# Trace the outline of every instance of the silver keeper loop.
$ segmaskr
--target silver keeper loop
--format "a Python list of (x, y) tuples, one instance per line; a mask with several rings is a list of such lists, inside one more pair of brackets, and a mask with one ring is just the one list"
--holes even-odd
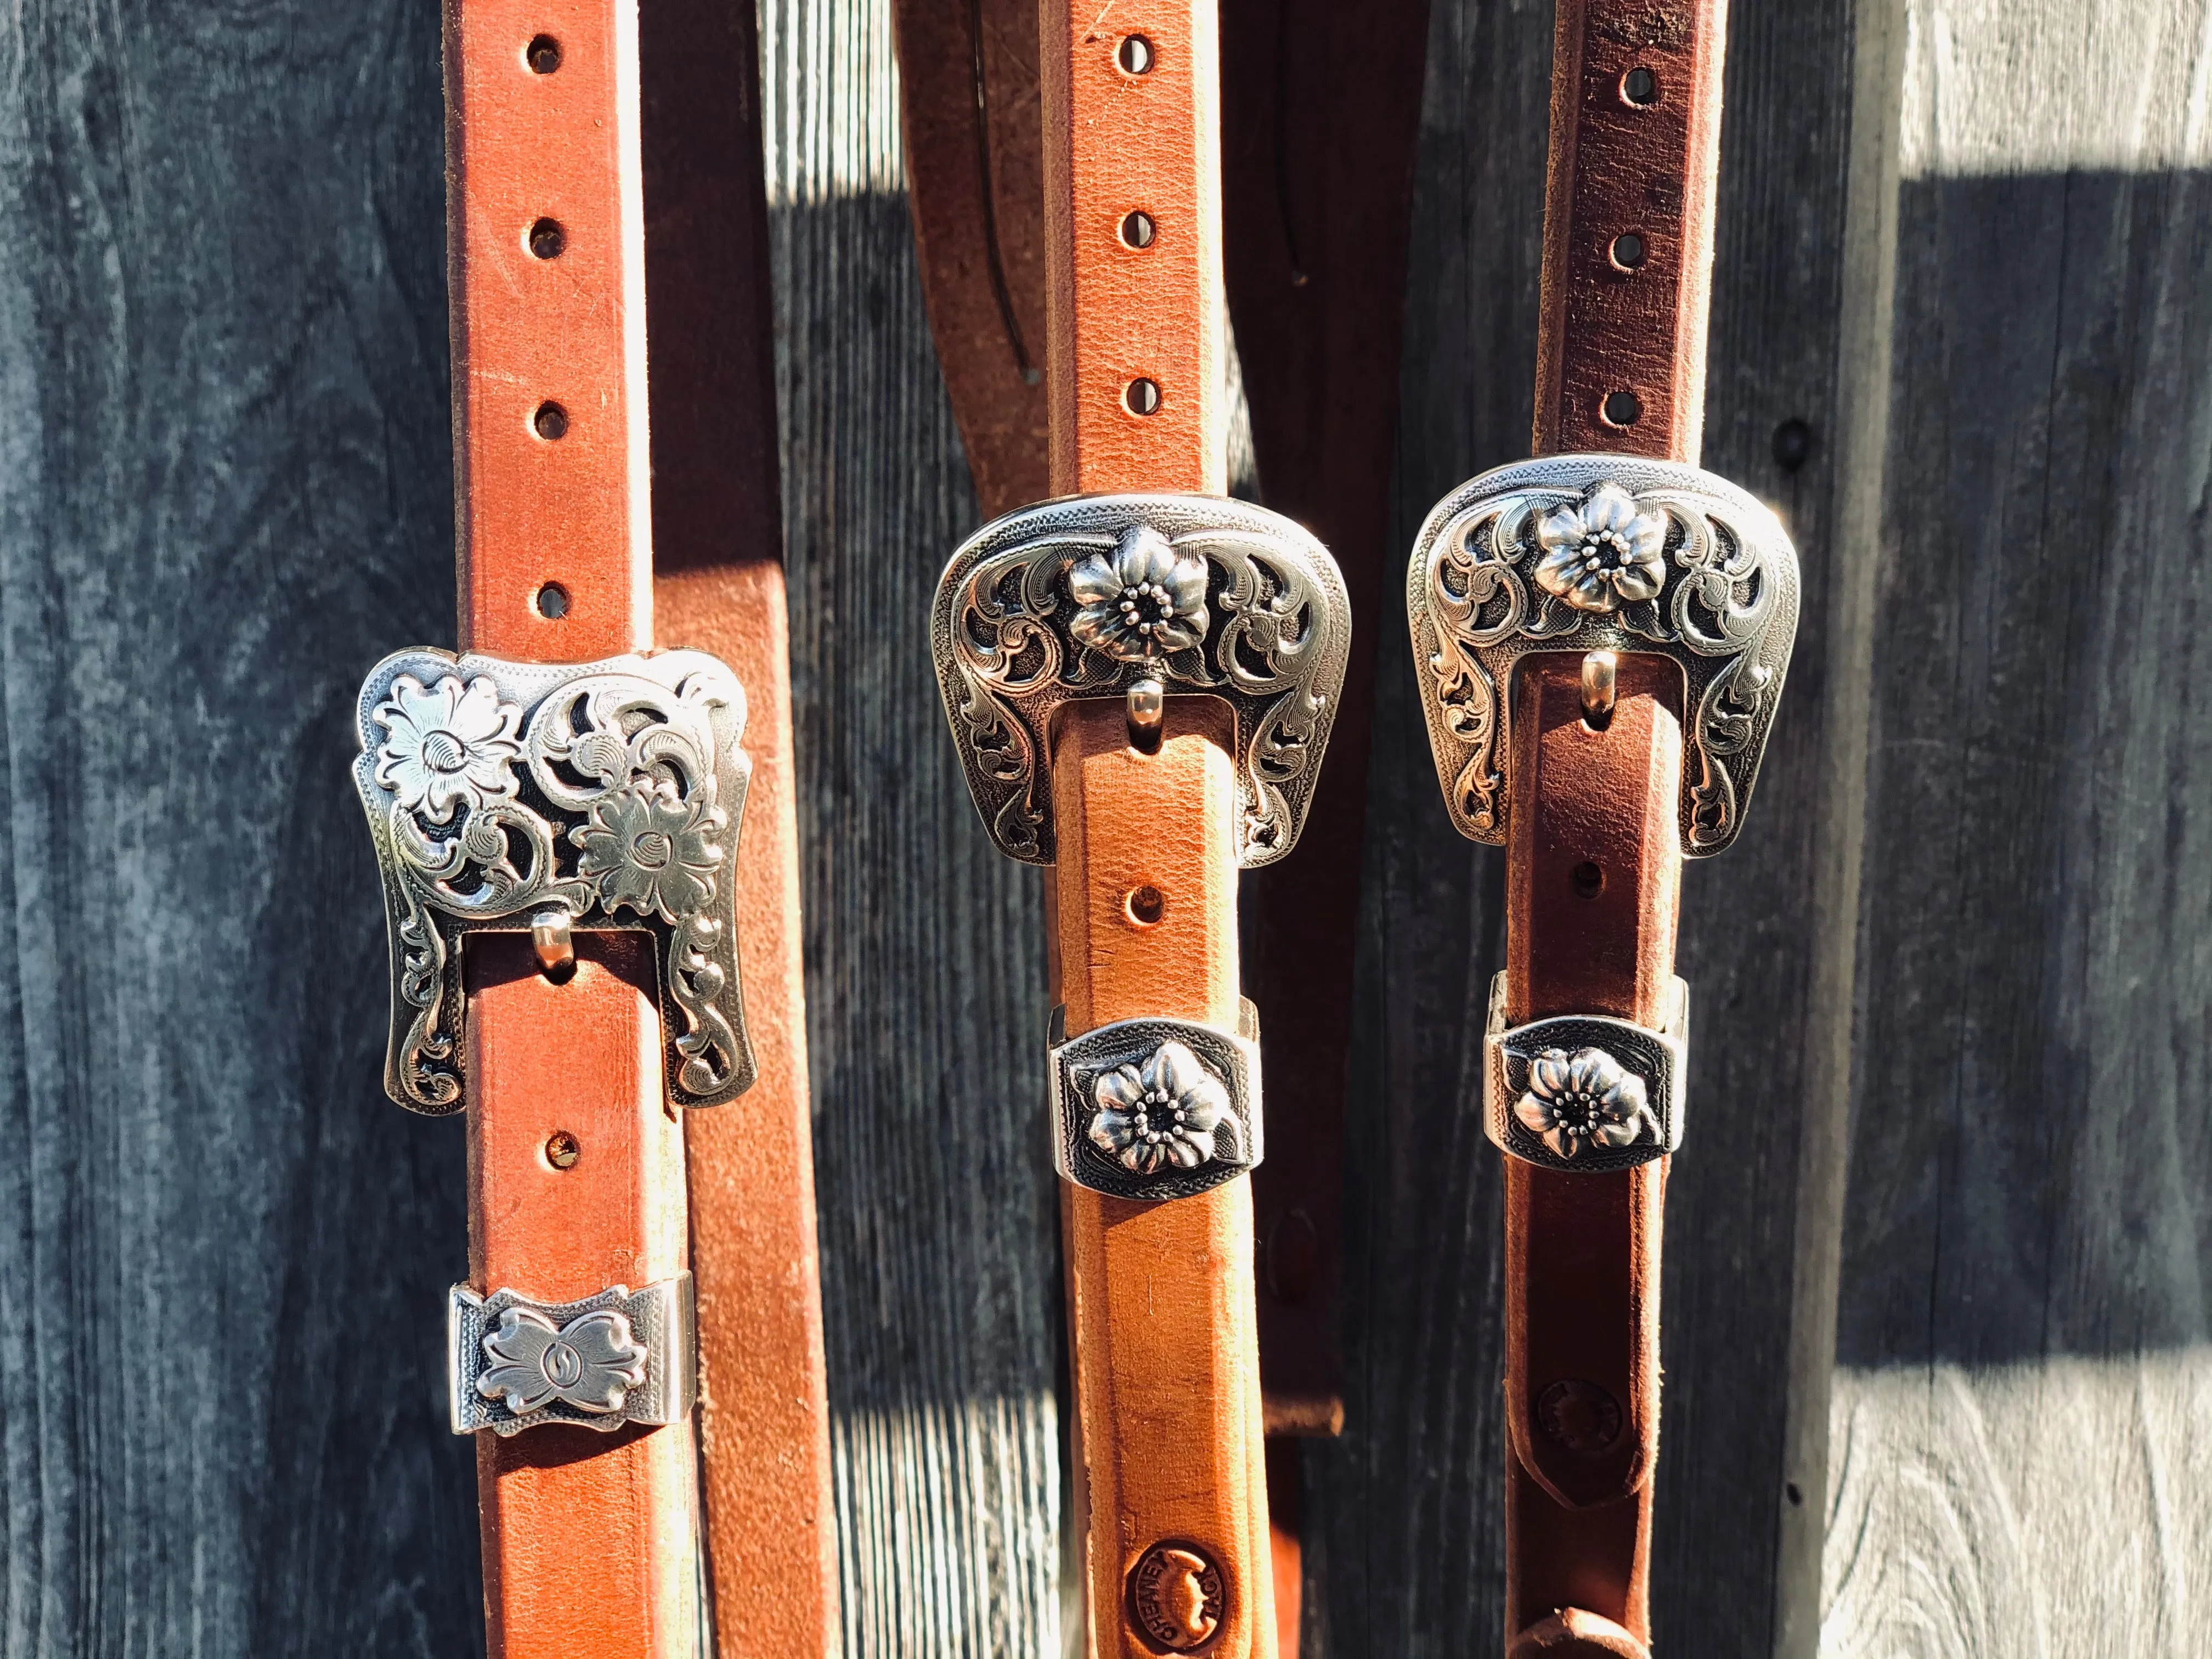
[(708, 654), (681, 650), (567, 666), (415, 649), (391, 655), (370, 672), (358, 699), (356, 779), (382, 874), (390, 948), (392, 1006), (385, 1087), (397, 1103), (439, 1115), (461, 1110), (467, 1079), (461, 939), (473, 930), (527, 932), (542, 969), (558, 976), (574, 965), (573, 929), (587, 926), (645, 931), (654, 938), (668, 1095), (679, 1106), (715, 1105), (745, 1091), (755, 1078), (738, 975), (734, 866), (751, 763), (740, 745), (746, 719), (745, 694), (730, 670)]
[(1056, 1169), (1065, 1180), (1109, 1196), (1148, 1202), (1194, 1197), (1257, 1167), (1263, 1153), (1257, 1013), (1249, 1000), (1240, 1000), (1237, 1032), (1182, 1019), (1150, 1017), (1109, 1023), (1071, 1039), (1065, 1035), (1065, 1007), (1054, 1009), (1048, 1030)]
[(1583, 655), (1585, 707), (1596, 726), (1610, 715), (1610, 671), (1595, 653), (1650, 653), (1670, 658), (1683, 672), (1684, 770), (1679, 815), (1685, 855), (1710, 856), (1729, 846), (1741, 827), (1791, 655), (1799, 607), (1798, 561), (1772, 511), (1726, 480), (1690, 465), (1613, 454), (1560, 454), (1492, 470), (1464, 484), (1438, 504), (1424, 524), (1409, 564), (1407, 599), (1417, 673), (1437, 775), (1455, 828), (1474, 841), (1504, 843), (1516, 786), (1510, 775), (1514, 671), (1520, 658), (1540, 651)]
[(932, 611), (932, 639), (941, 695), (976, 806), (997, 846), (1012, 859), (1049, 866), (1057, 856), (1048, 764), (1053, 718), (1060, 704), (1083, 698), (1124, 700), (1132, 736), (1155, 741), (1164, 698), (1194, 694), (1218, 698), (1234, 714), (1238, 806), (1234, 840), (1240, 867), (1259, 867), (1283, 857), (1297, 841), (1327, 744), (1348, 656), (1352, 617), (1336, 564), (1314, 536), (1289, 519), (1239, 501), (1190, 494), (1074, 495), (1025, 508), (987, 524), (955, 553), (942, 575)]
[(693, 1407), (697, 1391), (694, 1280), (688, 1272), (634, 1291), (619, 1285), (579, 1301), (545, 1304), (507, 1288), (483, 1297), (465, 1285), (452, 1287), (448, 1321), (451, 1423), (456, 1435), (488, 1431), (504, 1437), (549, 1423), (568, 1423), (610, 1432), (627, 1423), (664, 1425), (680, 1421)]
[(1486, 1036), (1485, 1129), (1490, 1139), (1508, 1155), (1540, 1167), (1574, 1173), (1605, 1173), (1635, 1167), (1676, 1151), (1684, 1131), (1680, 1085), (1687, 1042), (1688, 988), (1679, 977), (1673, 980), (1668, 1018), (1660, 1030), (1607, 1016), (1570, 1014), (1509, 1026), (1506, 1020), (1507, 978), (1503, 971), (1493, 978)]

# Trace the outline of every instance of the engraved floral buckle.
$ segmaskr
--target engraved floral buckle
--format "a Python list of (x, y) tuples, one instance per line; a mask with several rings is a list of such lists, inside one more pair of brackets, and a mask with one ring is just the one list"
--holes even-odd
[(459, 1110), (466, 1079), (460, 935), (477, 929), (532, 931), (544, 952), (565, 942), (572, 922), (647, 931), (656, 938), (668, 1090), (679, 1105), (714, 1105), (744, 1091), (755, 1077), (738, 971), (733, 871), (750, 762), (740, 745), (747, 706), (737, 678), (714, 658), (689, 650), (560, 666), (418, 648), (389, 656), (368, 675), (357, 705), (360, 752), (354, 770), (383, 875), (393, 992), (385, 1086), (396, 1103), (432, 1115)]
[(1578, 1014), (1552, 1017), (1511, 1027), (1506, 1023), (1507, 977), (1502, 971), (1492, 981), (1486, 1037), (1485, 1131), (1492, 1142), (1511, 1157), (1543, 1167), (1575, 1173), (1603, 1173), (1637, 1166), (1674, 1152), (1681, 1141), (1683, 1125), (1680, 1084), (1688, 1035), (1688, 987), (1674, 977), (1667, 1021), (1659, 1030), (1613, 1017)]
[(1455, 827), (1477, 842), (1504, 842), (1513, 787), (1504, 763), (1511, 752), (1512, 672), (1518, 659), (1534, 651), (1650, 653), (1669, 657), (1684, 671), (1686, 757), (1680, 815), (1684, 854), (1698, 857), (1723, 851), (1741, 829), (1791, 655), (1800, 600), (1796, 556), (1776, 515), (1741, 489), (1697, 467), (1626, 456), (1566, 453), (1495, 469), (1461, 486), (1431, 511), (1417, 541), (1408, 572), (1409, 617), (1423, 703), (1438, 775)]
[(1188, 1197), (1212, 1189), (1259, 1165), (1263, 1152), (1257, 1012), (1250, 1000), (1240, 998), (1238, 1028), (1234, 1034), (1207, 1024), (1164, 1017), (1116, 1021), (1067, 1038), (1064, 1007), (1054, 1008), (1048, 1028), (1056, 1169), (1065, 1180), (1110, 1196), (1152, 1202)]
[(1236, 841), (1239, 866), (1255, 868), (1284, 856), (1297, 840), (1326, 746), (1347, 659), (1351, 617), (1340, 573), (1322, 545), (1294, 521), (1243, 502), (1200, 495), (1078, 495), (1027, 507), (988, 524), (956, 552), (940, 580), (932, 613), (933, 645), (944, 703), (977, 807), (1000, 849), (1023, 862), (1051, 865), (1056, 856), (1048, 748), (1054, 710), (1073, 698), (1127, 698), (1133, 724), (1157, 723), (1164, 696), (1177, 692), (1215, 696), (1236, 717), (1238, 804)]
[(546, 1304), (506, 1288), (483, 1297), (465, 1285), (453, 1286), (449, 1304), (448, 1339), (452, 1427), (456, 1435), (489, 1431), (503, 1437), (548, 1423), (570, 1423), (609, 1432), (628, 1423), (665, 1425), (681, 1420), (695, 1402), (696, 1391), (695, 1291), (692, 1275), (687, 1272), (635, 1291), (619, 1285), (576, 1302)]

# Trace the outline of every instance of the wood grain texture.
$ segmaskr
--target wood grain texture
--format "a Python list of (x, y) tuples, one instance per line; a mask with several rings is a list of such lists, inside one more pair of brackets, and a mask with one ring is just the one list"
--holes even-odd
[(386, 975), (374, 865), (349, 780), (351, 704), (366, 666), (394, 647), (453, 641), (453, 482), (447, 391), (439, 7), (424, 0), (349, 6), (26, 3), (0, 34), (0, 735), (6, 853), (0, 884), (0, 1629), (6, 1659), (164, 1654), (457, 1656), (481, 1650), (473, 1452), (444, 1422), (442, 1298), (467, 1262), (462, 1124), (416, 1120), (381, 1098)]
[(979, 520), (924, 316), (908, 206), (897, 189), (900, 148), (887, 0), (773, 0), (763, 8), (763, 83), (780, 398), (819, 1224), (847, 1652), (869, 1656), (1054, 1656), (1060, 1643), (1062, 1428), (1057, 1403), (1062, 1338), (1057, 1207), (1043, 1086), (1045, 941), (1036, 876), (999, 855), (977, 819), (945, 726), (926, 639), (929, 602), (944, 559)]
[[(2197, 1463), (2212, 1420), (2212, 1205), (2202, 1176), (2212, 1143), (2209, 1080), (2212, 726), (2196, 672), (2209, 599), (2203, 501), (2212, 451), (2212, 185), (2195, 150), (2203, 135), (2161, 95), (2208, 73), (2203, 0), (2113, 0), (2065, 10), (1914, 2), (1908, 8), (1891, 401), (1874, 662), (1860, 1025), (1838, 1319), (1826, 1654), (2177, 1654), (2201, 1648), (2209, 1486)], [(2047, 87), (2043, 114), (2028, 122), (1990, 85)]]

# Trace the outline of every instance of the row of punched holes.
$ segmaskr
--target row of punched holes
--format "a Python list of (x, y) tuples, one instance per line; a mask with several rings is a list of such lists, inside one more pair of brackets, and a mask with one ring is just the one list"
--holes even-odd
[[(566, 248), (567, 230), (558, 221), (541, 216), (528, 228), (525, 242), (532, 256), (545, 262), (560, 257)], [(559, 402), (549, 399), (540, 402), (532, 416), (532, 428), (542, 441), (556, 441), (566, 436), (570, 423), (568, 411)], [(532, 72), (543, 76), (560, 69), (562, 54), (559, 41), (549, 34), (538, 34), (527, 42), (523, 57)], [(559, 621), (568, 614), (571, 601), (567, 589), (559, 582), (549, 580), (538, 586), (531, 603), (537, 614), (549, 621)]]

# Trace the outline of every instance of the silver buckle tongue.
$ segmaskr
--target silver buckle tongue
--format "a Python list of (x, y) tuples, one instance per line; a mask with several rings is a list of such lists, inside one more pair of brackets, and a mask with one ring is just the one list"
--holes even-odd
[(1659, 1030), (1607, 1016), (1573, 1014), (1541, 1018), (1513, 1028), (1506, 1023), (1507, 976), (1501, 971), (1492, 981), (1486, 1038), (1485, 1130), (1489, 1139), (1508, 1155), (1542, 1167), (1574, 1173), (1609, 1173), (1650, 1162), (1679, 1148), (1684, 1127), (1680, 1089), (1687, 1041), (1688, 987), (1674, 977), (1667, 1024)]
[(419, 648), (389, 656), (369, 674), (356, 706), (361, 750), (354, 771), (383, 874), (393, 989), (385, 1086), (395, 1103), (424, 1113), (449, 1114), (463, 1105), (465, 1046), (459, 936), (481, 928), (531, 933), (550, 971), (568, 951), (571, 924), (642, 929), (656, 936), (668, 1087), (678, 1104), (702, 1107), (728, 1100), (750, 1087), (756, 1070), (744, 1024), (737, 951), (733, 872), (750, 762), (740, 745), (747, 706), (736, 677), (714, 657), (688, 650), (558, 666)]
[(1241, 501), (1193, 494), (1078, 495), (1025, 508), (987, 524), (956, 552), (941, 578), (933, 610), (932, 635), (941, 693), (976, 805), (1000, 849), (1023, 862), (1052, 865), (1056, 854), (1048, 753), (1053, 711), (1073, 698), (1128, 698), (1135, 725), (1166, 695), (1197, 692), (1222, 699), (1236, 715), (1239, 803), (1237, 847), (1241, 867), (1257, 867), (1282, 857), (1296, 843), (1322, 759), (1347, 659), (1351, 617), (1340, 572), (1322, 545), (1294, 521)]
[(1794, 642), (1799, 604), (1797, 558), (1771, 511), (1727, 481), (1692, 466), (1624, 456), (1563, 454), (1495, 469), (1466, 483), (1436, 506), (1419, 532), (1409, 568), (1408, 605), (1417, 669), (1436, 766), (1453, 821), (1462, 833), (1481, 842), (1504, 842), (1513, 787), (1504, 762), (1511, 753), (1512, 672), (1518, 658), (1537, 651), (1650, 653), (1674, 659), (1686, 675), (1686, 762), (1680, 813), (1684, 854), (1698, 857), (1722, 852), (1737, 836), (1765, 745)]
[(1238, 1031), (1168, 1018), (1141, 1018), (1106, 1024), (1071, 1039), (1065, 1035), (1065, 1008), (1054, 1009), (1048, 1031), (1056, 1168), (1063, 1179), (1109, 1196), (1152, 1202), (1193, 1196), (1217, 1188), (1257, 1166), (1263, 1155), (1257, 1012), (1250, 1000), (1240, 999)]
[(465, 1285), (452, 1287), (449, 1304), (448, 1336), (451, 1423), (456, 1435), (489, 1431), (504, 1437), (548, 1423), (571, 1423), (610, 1432), (627, 1423), (664, 1425), (680, 1421), (696, 1401), (696, 1307), (693, 1276), (687, 1272), (633, 1291), (619, 1285), (579, 1301), (547, 1304), (507, 1288), (482, 1297)]

